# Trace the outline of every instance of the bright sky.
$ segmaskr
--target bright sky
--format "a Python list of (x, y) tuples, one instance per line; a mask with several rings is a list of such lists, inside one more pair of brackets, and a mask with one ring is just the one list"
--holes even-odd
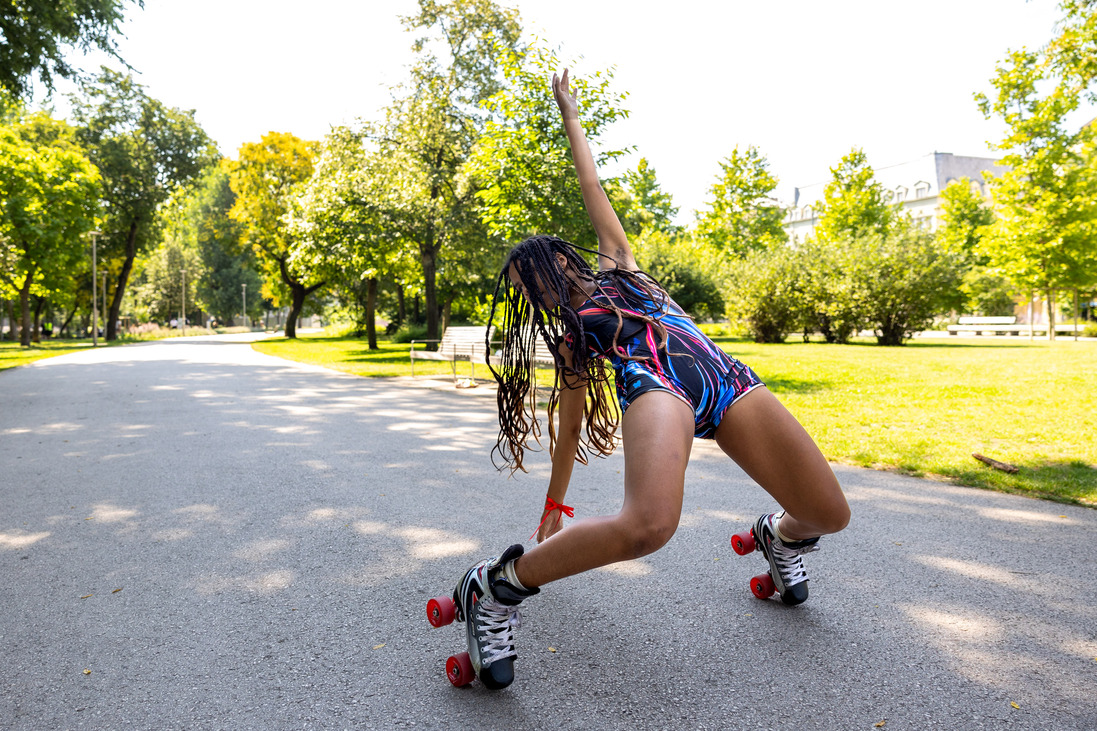
[[(986, 141), (1002, 136), (998, 124), (984, 119), (972, 99), (973, 91), (989, 91), (996, 64), (1010, 49), (1042, 46), (1050, 37), (1058, 12), (1054, 0), (924, 0), (900, 3), (875, 0), (749, 0), (634, 0), (630, 3), (589, 0), (496, 0), (520, 9), (525, 29), (563, 47), (563, 58), (582, 58), (572, 72), (579, 74), (616, 66), (616, 88), (629, 93), (630, 118), (614, 126), (608, 142), (638, 148), (628, 166), (647, 156), (664, 188), (682, 209), (681, 222), (690, 220), (689, 212), (703, 206), (721, 161), (737, 146), (758, 145), (780, 180), (779, 196), (790, 199), (792, 187), (820, 182), (853, 146), (862, 147), (875, 168), (898, 164), (936, 151), (990, 157)], [(399, 16), (414, 14), (416, 0), (146, 0), (144, 11), (131, 5), (120, 46), (122, 55), (139, 73), (148, 93), (171, 106), (192, 110), (226, 155), (234, 156), (240, 145), (273, 130), (320, 140), (331, 125), (378, 118), (391, 97), (388, 89), (406, 78), (412, 36), (399, 25)], [(100, 60), (90, 57), (79, 63), (92, 69)]]

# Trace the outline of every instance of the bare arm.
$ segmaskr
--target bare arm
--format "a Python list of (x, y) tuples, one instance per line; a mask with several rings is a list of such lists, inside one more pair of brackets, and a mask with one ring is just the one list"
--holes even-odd
[(606, 269), (616, 267), (632, 270), (638, 268), (624, 230), (600, 182), (592, 154), (583, 129), (578, 117), (576, 95), (569, 90), (569, 72), (565, 68), (562, 77), (554, 74), (552, 83), (554, 96), (562, 115), (564, 126), (571, 148), (573, 160), (579, 180), (585, 207), (599, 241), (599, 268)]
[[(560, 392), (558, 409), (559, 421), (552, 458), (552, 469), (546, 496), (559, 504), (563, 504), (566, 496), (574, 466), (581, 433), (588, 384), (577, 377), (570, 379), (565, 376), (565, 382), (576, 387), (570, 388), (565, 386)], [(562, 513), (558, 511), (545, 511), (542, 516), (543, 520), (537, 534), (537, 541), (541, 542), (557, 532), (562, 526)], [(561, 350), (566, 362), (570, 366), (572, 352), (562, 345)]]

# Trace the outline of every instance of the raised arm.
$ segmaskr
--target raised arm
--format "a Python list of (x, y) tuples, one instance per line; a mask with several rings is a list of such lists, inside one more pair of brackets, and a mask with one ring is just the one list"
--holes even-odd
[(618, 266), (624, 269), (636, 269), (637, 265), (624, 230), (600, 182), (592, 154), (583, 129), (578, 117), (576, 96), (569, 88), (569, 71), (565, 69), (562, 76), (553, 75), (553, 93), (562, 115), (565, 131), (568, 137), (586, 211), (599, 241), (599, 268), (606, 269)]

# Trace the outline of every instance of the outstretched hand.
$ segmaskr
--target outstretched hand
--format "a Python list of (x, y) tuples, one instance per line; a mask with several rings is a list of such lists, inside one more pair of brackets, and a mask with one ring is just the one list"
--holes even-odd
[(565, 68), (562, 77), (554, 72), (552, 83), (553, 94), (564, 119), (578, 119), (577, 102), (575, 92), (569, 89), (569, 70)]

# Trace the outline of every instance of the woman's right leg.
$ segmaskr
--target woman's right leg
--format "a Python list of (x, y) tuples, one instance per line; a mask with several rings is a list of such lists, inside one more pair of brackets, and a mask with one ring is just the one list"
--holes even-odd
[(621, 512), (616, 515), (578, 520), (523, 555), (516, 563), (517, 578), (523, 586), (530, 588), (605, 565), (646, 555), (660, 548), (675, 532), (681, 513), (685, 472), (693, 441), (694, 413), (683, 401), (665, 391), (651, 391), (640, 396), (626, 411), (621, 428), (625, 461), (625, 497)]

